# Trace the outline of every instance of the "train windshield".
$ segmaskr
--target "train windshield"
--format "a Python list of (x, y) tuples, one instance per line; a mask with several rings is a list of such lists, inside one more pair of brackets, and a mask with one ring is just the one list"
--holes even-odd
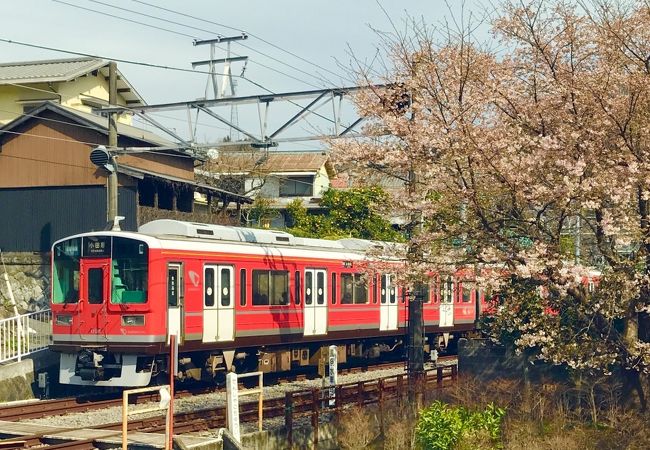
[(80, 263), (81, 245), (81, 238), (75, 238), (58, 243), (54, 248), (53, 267), (52, 303), (77, 303), (79, 298)]
[[(75, 238), (60, 242), (54, 246), (53, 260), (52, 303), (58, 304), (67, 303), (75, 303), (79, 301), (80, 278), (81, 271), (86, 270), (87, 287), (89, 295), (97, 289), (104, 291), (98, 284), (103, 283), (104, 276), (96, 274), (97, 268), (88, 268), (89, 262), (99, 259), (110, 259), (110, 265), (107, 265), (108, 274), (106, 276), (110, 281), (110, 302), (114, 304), (146, 303), (147, 299), (148, 264), (148, 246), (144, 242), (128, 238), (105, 236), (89, 236), (91, 237)], [(90, 301), (96, 297), (102, 301), (102, 295), (94, 296)]]

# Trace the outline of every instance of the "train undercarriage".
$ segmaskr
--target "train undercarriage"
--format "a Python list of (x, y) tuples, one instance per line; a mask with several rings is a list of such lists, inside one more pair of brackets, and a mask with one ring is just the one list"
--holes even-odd
[[(404, 336), (392, 336), (372, 339), (308, 343), (262, 347), (252, 347), (224, 350), (181, 352), (178, 357), (177, 380), (189, 380), (221, 383), (229, 371), (240, 373), (260, 371), (266, 374), (276, 374), (294, 371), (308, 372), (323, 366), (329, 352), (328, 345), (338, 345), (338, 364), (352, 366), (390, 360), (399, 360), (405, 356)], [(76, 353), (61, 353), (59, 382), (63, 384), (119, 387), (136, 387), (168, 382), (170, 370), (173, 366), (168, 354), (147, 355), (111, 352), (108, 347), (85, 347)], [(426, 335), (424, 350), (427, 355), (434, 349), (439, 351), (453, 348), (456, 336), (448, 333)]]

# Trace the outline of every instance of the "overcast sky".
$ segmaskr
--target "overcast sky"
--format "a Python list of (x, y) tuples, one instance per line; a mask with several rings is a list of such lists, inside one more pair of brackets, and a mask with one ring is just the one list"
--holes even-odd
[[(209, 59), (209, 46), (193, 46), (193, 40), (239, 35), (244, 31), (251, 35), (247, 40), (232, 44), (233, 55), (249, 56), (244, 79), (238, 80), (237, 95), (247, 95), (299, 91), (326, 87), (354, 85), (345, 68), (350, 66), (350, 50), (360, 59), (373, 59), (379, 39), (371, 28), (383, 31), (392, 30), (391, 20), (401, 29), (407, 15), (423, 19), (426, 23), (434, 25), (452, 18), (445, 0), (346, 0), (266, 0), (211, 0), (100, 0), (11, 0), (4, 5), (0, 39), (15, 41), (118, 59), (192, 70), (191, 61)], [(187, 73), (118, 62), (118, 68), (149, 104), (194, 100), (205, 96), (208, 77), (204, 74)], [(75, 55), (0, 42), (0, 62), (67, 58)], [(256, 110), (239, 109), (239, 123), (250, 124), (258, 121)], [(466, 0), (465, 11), (481, 11), (480, 0)], [(205, 139), (211, 139), (213, 133), (225, 135), (226, 130), (213, 126), (210, 131), (203, 131)], [(461, 0), (447, 0), (455, 16), (459, 17)], [(244, 64), (234, 63), (232, 73), (240, 75)], [(225, 44), (215, 53), (215, 58), (225, 57)], [(273, 115), (271, 122), (281, 123), (282, 117)], [(311, 143), (304, 148), (314, 148), (317, 144)], [(181, 130), (188, 125), (177, 124)]]

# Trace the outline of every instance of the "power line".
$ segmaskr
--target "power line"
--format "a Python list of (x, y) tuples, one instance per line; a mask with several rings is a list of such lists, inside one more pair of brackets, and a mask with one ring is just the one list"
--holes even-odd
[[(331, 74), (337, 77), (340, 77), (351, 82), (355, 81), (347, 77), (343, 77), (339, 74), (332, 71), (296, 54), (263, 38), (258, 35), (248, 32), (247, 33), (248, 35), (257, 39), (304, 62), (314, 66)], [(194, 16), (174, 10), (166, 8), (143, 1), (139, 0), (132, 0), (132, 1), (154, 8), (203, 22), (218, 26), (235, 31), (244, 32), (244, 30), (233, 27), (220, 23)]]
[[(153, 25), (116, 15), (102, 11), (98, 11), (78, 5), (66, 2), (62, 0), (52, 0), (55, 2), (63, 4), (72, 7), (113, 18), (122, 20), (158, 30), (167, 32), (195, 39), (197, 38), (196, 36)], [(297, 81), (312, 87), (319, 88), (321, 87), (281, 71), (272, 67), (251, 59), (250, 61), (260, 66)], [(115, 6), (109, 5), (114, 8), (123, 9), (126, 11), (137, 13), (136, 11), (132, 11), (127, 9)], [(242, 56), (234, 52), (231, 52), (236, 56)]]
[[(79, 56), (88, 57), (99, 59), (110, 60), (127, 64), (136, 65), (146, 67), (162, 69), (197, 74), (212, 74), (207, 71), (195, 70), (149, 63), (139, 61), (129, 60), (121, 58), (116, 58), (76, 51), (68, 50), (20, 41), (13, 40), (4, 38), (0, 38), (0, 42), (51, 51)], [(257, 82), (243, 76), (231, 75), (234, 77), (240, 78), (266, 91), (271, 94), (276, 95), (277, 93)], [(335, 121), (315, 111), (311, 111), (314, 115), (332, 123)], [(291, 100), (286, 100), (291, 104), (301, 109), (305, 108), (301, 105)], [(125, 110), (134, 111), (136, 110), (129, 108)]]
[(94, 12), (114, 18), (120, 19), (126, 21), (139, 25), (172, 33), (191, 38), (196, 37), (185, 33), (175, 31), (149, 24), (124, 17), (114, 15), (109, 13), (96, 11), (92, 9), (66, 2), (62, 0), (53, 0), (51, 1), (69, 6), (90, 12)]
[[(210, 75), (212, 72), (206, 71), (189, 69), (131, 60), (81, 52), (63, 49), (8, 39), (4, 38), (0, 38), (0, 42), (51, 51), (79, 56), (115, 61), (121, 63), (141, 66), (145, 67), (162, 69), (189, 73)], [(240, 78), (266, 91), (271, 94), (276, 95), (277, 93), (261, 84), (243, 76), (233, 75), (233, 77)], [(302, 106), (290, 100), (289, 102), (301, 108)], [(331, 121), (331, 119), (321, 116), (321, 117)]]
[[(215, 34), (212, 30), (208, 30), (157, 16), (152, 15), (126, 8), (109, 4), (98, 0), (86, 0), (91, 2), (112, 8), (139, 15), (172, 24), (211, 34)], [(316, 79), (321, 82), (325, 81), (330, 84), (334, 84), (329, 80), (300, 69), (290, 64), (244, 44), (240, 42), (238, 42), (241, 46), (295, 70)], [(237, 54), (233, 52), (235, 56), (242, 56)], [(171, 30), (165, 30), (167, 31), (174, 32)], [(93, 11), (96, 12), (102, 14), (98, 11)], [(251, 59), (252, 62), (257, 62)], [(219, 48), (223, 50), (220, 46)]]

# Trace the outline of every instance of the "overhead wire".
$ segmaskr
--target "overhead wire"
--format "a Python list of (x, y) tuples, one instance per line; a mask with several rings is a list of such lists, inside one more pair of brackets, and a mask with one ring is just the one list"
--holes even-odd
[(184, 13), (140, 0), (132, 0), (132, 1), (151, 7), (195, 20), (214, 25), (231, 30), (240, 32), (244, 32), (251, 37), (258, 39), (262, 42), (290, 55), (308, 64), (312, 65), (337, 77), (342, 78), (350, 82), (354, 83), (354, 80), (351, 79), (333, 71), (313, 62), (267, 40), (256, 34), (220, 23)]
[[(79, 56), (88, 57), (99, 59), (109, 60), (126, 64), (137, 65), (145, 67), (162, 69), (197, 74), (204, 74), (211, 75), (211, 72), (198, 70), (188, 69), (171, 66), (149, 63), (121, 58), (117, 58), (82, 52), (68, 50), (20, 41), (13, 40), (4, 38), (0, 38), (0, 42), (51, 51)], [(231, 75), (234, 77), (241, 78), (275, 96), (277, 93), (261, 84), (243, 76)], [(333, 120), (314, 111), (312, 111), (313, 114), (323, 119), (335, 123)], [(303, 106), (291, 100), (286, 101), (302, 109)], [(132, 111), (135, 109), (129, 109)], [(124, 108), (128, 110), (129, 108)]]
[[(198, 37), (166, 28), (153, 25), (131, 19), (101, 11), (96, 10), (67, 2), (62, 0), (51, 0), (54, 2), (62, 4), (79, 9), (91, 12), (96, 14), (103, 15), (113, 18), (122, 20), (158, 30), (167, 32), (195, 39)], [(248, 59), (253, 63), (287, 77), (315, 88), (319, 89), (323, 86), (318, 86), (302, 79), (298, 78), (272, 67), (259, 62)], [(106, 5), (119, 9), (124, 9), (127, 11), (132, 11), (127, 9), (111, 5)], [(234, 52), (231, 52), (236, 56), (242, 56)]]
[[(88, 1), (108, 7), (135, 14), (150, 18), (171, 24), (180, 26), (214, 35), (214, 31), (205, 29), (182, 23), (161, 17), (130, 9), (114, 5), (98, 0), (86, 0)], [(335, 84), (330, 80), (320, 77), (296, 67), (286, 62), (246, 45), (241, 42), (236, 42), (241, 46), (297, 71), (311, 77), (316, 79), (321, 82), (325, 81), (331, 85)], [(249, 58), (249, 60), (259, 65), (259, 63)], [(236, 56), (242, 56), (242, 55), (232, 52)], [(224, 50), (222, 47), (216, 46), (221, 49)], [(59, 0), (55, 0), (53, 1), (62, 2)]]

